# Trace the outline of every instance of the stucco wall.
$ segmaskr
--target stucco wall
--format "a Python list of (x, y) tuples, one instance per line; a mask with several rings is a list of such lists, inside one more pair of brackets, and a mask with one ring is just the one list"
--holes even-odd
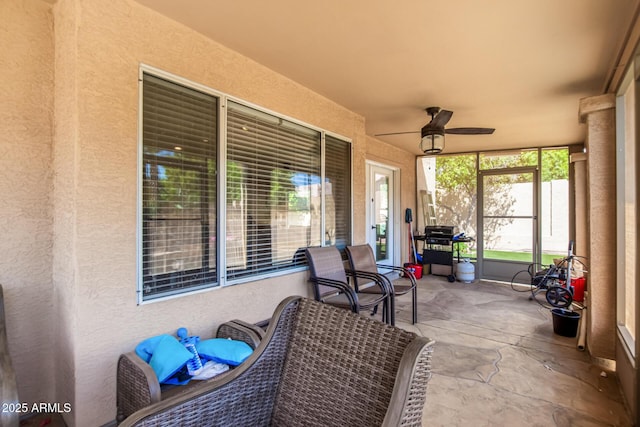
[(53, 20), (49, 4), (31, 0), (0, 1), (0, 121), (0, 283), (4, 288), (8, 342), (17, 378), (20, 401), (28, 402), (41, 401), (50, 402), (54, 399), (52, 369), (54, 359), (52, 326), (54, 305), (52, 296), (51, 277), (52, 220), (50, 195), (52, 186), (51, 157), (53, 94)]
[(55, 402), (71, 404), (72, 409), (77, 407), (74, 394), (76, 356), (75, 347), (77, 318), (76, 314), (77, 304), (75, 280), (76, 274), (76, 226), (76, 218), (77, 154), (76, 150), (77, 140), (78, 114), (76, 65), (77, 61), (77, 33), (75, 29), (77, 22), (76, 4), (70, 2), (61, 2), (54, 10), (55, 79), (54, 100), (54, 127), (53, 164), (54, 176), (53, 207), (54, 226), (53, 259), (53, 278), (54, 300), (56, 305), (55, 352)]
[[(140, 63), (145, 63), (278, 112), (351, 138), (357, 152), (366, 143), (363, 118), (252, 61), (210, 40), (131, 1), (59, 0), (54, 7), (56, 11), (56, 55), (66, 73), (56, 76), (61, 88), (55, 107), (69, 114), (69, 120), (56, 119), (62, 128), (55, 136), (56, 176), (56, 247), (61, 251), (54, 268), (56, 296), (69, 315), (60, 314), (60, 332), (56, 350), (64, 356), (57, 366), (73, 380), (59, 378), (62, 385), (58, 395), (72, 400), (74, 413), (65, 417), (70, 425), (86, 426), (106, 423), (115, 417), (115, 366), (119, 353), (130, 350), (143, 338), (160, 333), (175, 333), (176, 327), (185, 326), (193, 333), (209, 337), (220, 322), (237, 317), (252, 321), (268, 318), (279, 301), (291, 294), (309, 294), (307, 272), (220, 289), (141, 306), (136, 306), (136, 232), (138, 97), (138, 72)], [(364, 175), (355, 173), (354, 188), (364, 187)], [(364, 215), (364, 207), (355, 206), (356, 225)]]

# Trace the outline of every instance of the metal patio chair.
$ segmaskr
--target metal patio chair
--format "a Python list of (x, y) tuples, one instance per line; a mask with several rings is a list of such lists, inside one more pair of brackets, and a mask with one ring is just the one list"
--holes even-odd
[[(382, 302), (383, 307), (382, 318), (384, 322), (392, 324), (391, 311), (391, 292), (384, 281), (380, 279), (371, 279), (369, 275), (362, 276), (372, 282), (371, 289), (367, 288), (366, 292), (361, 292), (358, 287), (356, 279), (359, 273), (346, 270), (340, 252), (336, 247), (315, 247), (306, 249), (306, 254), (311, 274), (310, 279), (313, 285), (315, 299), (321, 302), (347, 309), (351, 309), (354, 313), (358, 313), (363, 309), (375, 310)], [(353, 279), (354, 287), (349, 284), (348, 276)]]
[[(346, 251), (351, 270), (354, 272), (354, 276), (360, 293), (367, 292), (378, 292), (379, 287), (369, 285), (378, 281), (384, 281), (387, 288), (392, 290), (392, 295), (390, 299), (390, 320), (391, 324), (395, 324), (395, 296), (412, 292), (412, 324), (417, 323), (417, 285), (415, 277), (407, 268), (403, 267), (377, 264), (372, 248), (369, 244), (363, 244), (361, 245), (347, 246)], [(402, 273), (407, 280), (392, 280), (386, 275), (379, 270), (381, 269)]]

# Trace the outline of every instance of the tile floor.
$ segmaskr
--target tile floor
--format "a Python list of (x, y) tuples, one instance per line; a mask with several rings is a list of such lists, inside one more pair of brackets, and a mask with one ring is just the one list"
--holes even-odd
[(529, 293), (516, 293), (509, 286), (487, 282), (465, 283), (448, 283), (444, 277), (428, 276), (419, 281), (418, 298), (418, 324), (411, 325), (410, 294), (398, 298), (397, 325), (436, 340), (433, 361), (433, 375), (429, 385), (423, 420), (423, 426), (632, 426), (624, 406), (615, 373), (606, 371), (590, 363), (588, 352), (577, 351), (577, 339), (554, 335), (551, 311), (528, 299)]

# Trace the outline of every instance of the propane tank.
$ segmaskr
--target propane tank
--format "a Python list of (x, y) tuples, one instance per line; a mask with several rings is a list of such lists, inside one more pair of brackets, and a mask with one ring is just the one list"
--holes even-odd
[(472, 283), (475, 279), (475, 266), (471, 263), (469, 259), (464, 259), (459, 263), (457, 265), (457, 279), (465, 283)]

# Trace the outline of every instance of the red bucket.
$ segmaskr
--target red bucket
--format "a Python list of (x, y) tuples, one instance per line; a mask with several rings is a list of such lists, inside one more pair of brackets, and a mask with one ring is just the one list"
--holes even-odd
[(417, 279), (421, 279), (423, 271), (423, 266), (419, 264), (407, 264), (405, 267), (415, 275), (413, 276)]
[(573, 300), (579, 302), (583, 302), (584, 298), (585, 285), (586, 281), (585, 277), (580, 277), (571, 279), (571, 286), (573, 289)]

